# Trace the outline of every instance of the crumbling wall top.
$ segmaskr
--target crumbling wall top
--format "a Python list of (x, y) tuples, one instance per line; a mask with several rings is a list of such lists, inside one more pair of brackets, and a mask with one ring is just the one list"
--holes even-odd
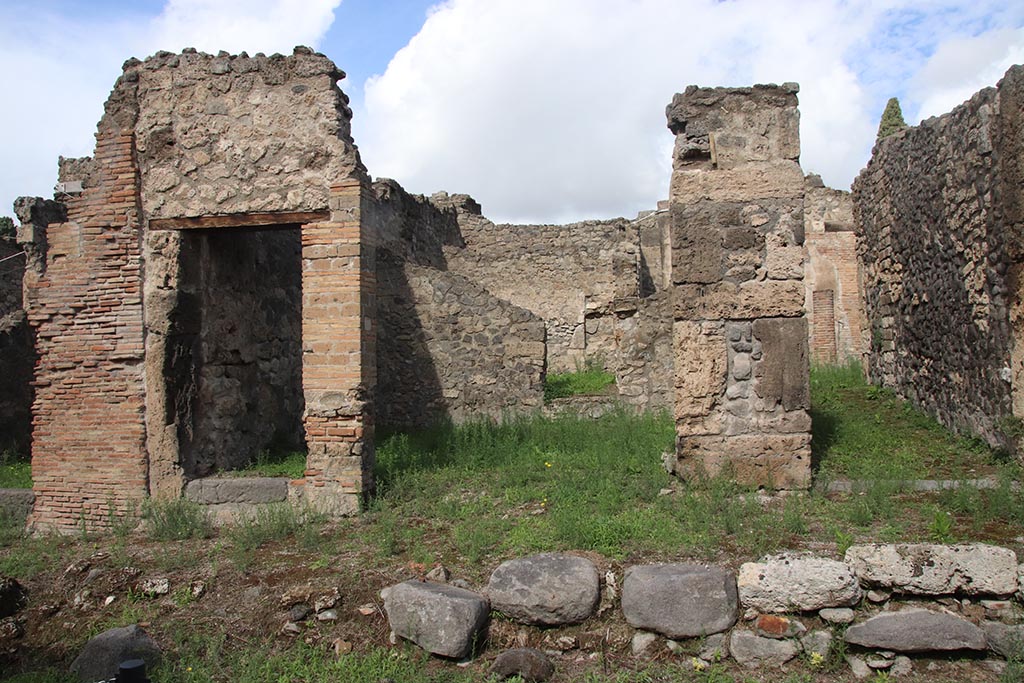
[[(326, 209), (330, 185), (348, 177), (365, 177), (366, 173), (352, 139), (348, 99), (336, 84), (345, 75), (326, 56), (298, 46), (292, 55), (205, 54), (188, 48), (179, 54), (160, 52), (143, 61), (129, 59), (107, 102), (99, 130), (133, 130), (141, 179), (143, 211), (148, 219), (267, 212), (294, 212)], [(88, 178), (64, 178), (88, 182)]]
[(676, 95), (666, 109), (669, 129), (677, 136), (676, 165), (708, 164), (715, 169), (731, 169), (749, 164), (782, 160), (798, 161), (800, 152), (798, 99), (799, 86), (795, 83), (785, 83), (781, 86), (772, 84), (730, 88), (688, 86), (684, 92)]

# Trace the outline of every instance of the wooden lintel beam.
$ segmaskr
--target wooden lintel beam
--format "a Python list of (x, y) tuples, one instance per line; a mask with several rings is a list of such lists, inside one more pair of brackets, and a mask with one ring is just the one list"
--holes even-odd
[(149, 230), (183, 230), (196, 229), (261, 227), (292, 224), (303, 224), (327, 221), (331, 215), (326, 209), (318, 211), (294, 212), (273, 212), (174, 218), (150, 219), (149, 224)]

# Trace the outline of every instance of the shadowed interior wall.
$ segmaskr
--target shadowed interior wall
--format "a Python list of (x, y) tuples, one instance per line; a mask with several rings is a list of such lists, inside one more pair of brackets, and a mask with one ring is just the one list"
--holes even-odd
[(184, 231), (183, 256), (193, 262), (182, 264), (186, 275), (181, 285), (185, 304), (198, 306), (199, 331), (195, 373), (197, 385), (193, 411), (194, 424), (191, 444), (183, 458), (189, 478), (246, 465), (261, 451), (302, 450), (301, 325), (301, 245), (298, 225), (260, 230), (233, 229)]

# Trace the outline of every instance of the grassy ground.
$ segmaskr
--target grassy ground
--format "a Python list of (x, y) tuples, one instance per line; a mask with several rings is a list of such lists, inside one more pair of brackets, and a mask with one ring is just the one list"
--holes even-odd
[(544, 401), (550, 401), (556, 399), (579, 395), (604, 395), (614, 388), (615, 382), (615, 375), (606, 371), (601, 363), (596, 361), (588, 361), (586, 365), (574, 372), (564, 373), (550, 373), (545, 377), (544, 392)]
[(32, 484), (30, 463), (27, 457), (21, 456), (12, 450), (1, 450), (0, 455), (0, 488), (31, 488)]
[[(1004, 484), (991, 492), (968, 489), (940, 494), (913, 494), (885, 480), (850, 495), (811, 493), (787, 496), (748, 491), (722, 479), (685, 486), (663, 472), (659, 455), (673, 446), (673, 425), (670, 416), (613, 414), (594, 421), (567, 417), (441, 427), (418, 433), (381, 433), (377, 451), (378, 497), (362, 517), (332, 522), (285, 507), (272, 508), (227, 530), (211, 528), (202, 509), (183, 501), (146, 507), (143, 531), (120, 525), (108, 536), (23, 538), (17, 528), (0, 526), (0, 574), (13, 575), (28, 586), (33, 596), (24, 638), (16, 655), (0, 654), (0, 680), (35, 683), (63, 680), (62, 670), (89, 636), (113, 626), (142, 622), (171, 652), (154, 681), (377, 681), (480, 681), (495, 653), (521, 643), (548, 650), (562, 632), (520, 627), (496, 617), (486, 654), (465, 668), (427, 657), (413, 647), (389, 645), (387, 621), (379, 609), (379, 588), (416, 576), (441, 563), (479, 589), (499, 561), (537, 551), (564, 550), (582, 553), (621, 578), (623, 568), (638, 562), (694, 560), (733, 567), (771, 551), (800, 548), (838, 557), (855, 541), (986, 540), (1022, 551), (1019, 528), (1024, 522), (1024, 499), (1009, 486), (1019, 473), (981, 445), (952, 436), (888, 394), (865, 385), (855, 369), (816, 369), (811, 379), (818, 477), (898, 478), (997, 475)], [(726, 663), (696, 672), (688, 655), (661, 653), (651, 661), (629, 655), (630, 630), (614, 609), (566, 633), (597, 638), (597, 649), (572, 651), (560, 659), (556, 681), (631, 682), (650, 681), (832, 683), (848, 675), (838, 656), (821, 666), (799, 661), (786, 671), (751, 674)], [(299, 637), (281, 635), (280, 594), (298, 585), (337, 586), (344, 596), (339, 622), (305, 622)], [(171, 578), (172, 594), (151, 600), (134, 592), (124, 567)], [(1000, 680), (950, 659), (933, 672), (920, 667), (920, 681)], [(330, 648), (338, 640), (351, 644), (353, 651), (339, 658)], [(207, 593), (195, 599), (187, 589), (202, 580)], [(356, 608), (374, 605), (368, 616)]]

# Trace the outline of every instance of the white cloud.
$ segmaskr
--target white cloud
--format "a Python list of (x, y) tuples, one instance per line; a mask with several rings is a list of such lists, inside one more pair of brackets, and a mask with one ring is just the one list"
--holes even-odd
[(1024, 28), (1018, 29), (995, 29), (974, 37), (960, 37), (949, 40), (941, 45), (914, 78), (911, 88), (912, 96), (920, 103), (915, 121), (944, 113), (968, 99), (981, 88), (995, 84), (1011, 65), (1024, 63)]
[(0, 68), (8, 100), (0, 110), (0, 145), (4, 163), (0, 165), (0, 215), (9, 215), (14, 198), (21, 195), (51, 196), (56, 174), (58, 156), (85, 156), (93, 153), (95, 129), (106, 99), (127, 57), (145, 58), (159, 50), (176, 51), (188, 46), (207, 51), (290, 52), (295, 45), (317, 46), (332, 23), (333, 12), (342, 0), (169, 0), (162, 13), (154, 17), (114, 8), (121, 16), (103, 15), (102, 7), (82, 9), (77, 19), (16, 2), (0, 4)]
[(503, 220), (557, 221), (633, 213), (649, 207), (667, 194), (671, 137), (665, 127), (664, 106), (687, 85), (744, 85), (757, 82), (799, 81), (804, 170), (819, 172), (832, 186), (847, 187), (868, 158), (877, 125), (877, 107), (910, 77), (939, 42), (993, 22), (1017, 20), (993, 0), (964, 3), (957, 0), (876, 0), (864, 2), (786, 0), (781, 2), (690, 0), (449, 0), (432, 13), (418, 35), (394, 57), (386, 72), (366, 83), (364, 111), (357, 111), (354, 130), (369, 169), (376, 175), (394, 177), (416, 193), (443, 189), (474, 194), (488, 215)]
[(334, 10), (342, 0), (168, 0), (164, 10), (153, 23), (153, 34), (148, 43), (153, 47), (174, 52), (190, 47), (209, 52), (226, 51), (236, 53), (240, 51), (290, 54), (295, 45), (317, 45), (334, 20)]

